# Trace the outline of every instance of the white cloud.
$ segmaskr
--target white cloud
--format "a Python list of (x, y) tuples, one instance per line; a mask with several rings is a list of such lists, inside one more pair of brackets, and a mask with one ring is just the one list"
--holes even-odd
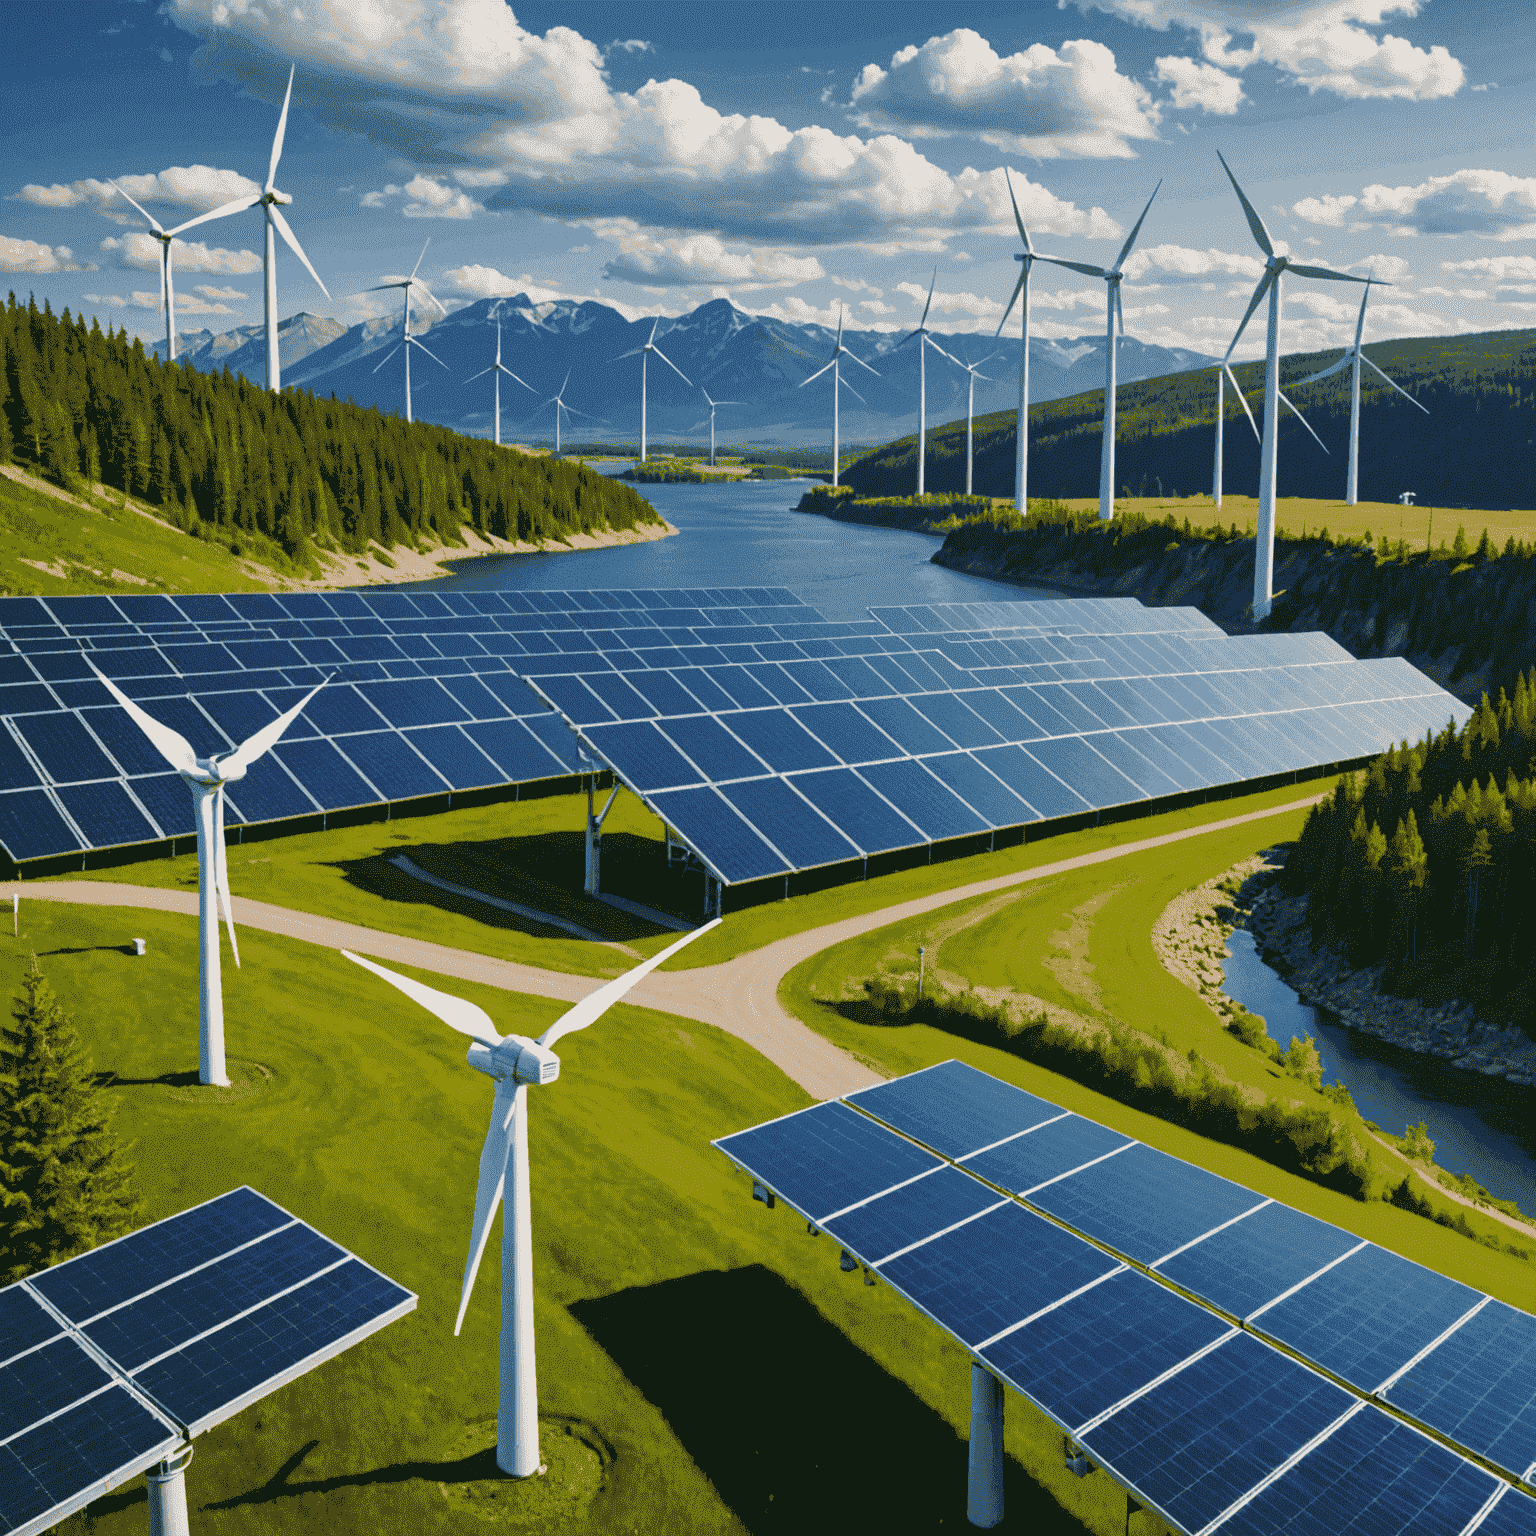
[[(254, 251), (211, 248), (204, 243), (176, 239), (172, 246), (174, 268), (179, 271), (204, 272), (223, 275), (247, 275), (262, 270), (262, 257)], [(151, 234), (139, 231), (101, 240), (100, 247), (103, 251), (116, 253), (119, 265), (140, 270), (159, 270), (161, 243)]]
[(435, 218), (468, 219), (485, 208), (462, 191), (445, 185), (435, 178), (418, 173), (403, 189), (403, 195), (413, 201), (407, 203), (403, 210), (405, 218)]
[(892, 315), (898, 312), (896, 308), (878, 299), (860, 301), (858, 308), (879, 316)]
[(1498, 240), (1529, 239), (1536, 235), (1536, 177), (1517, 177), (1501, 171), (1465, 169), (1443, 176), (1434, 176), (1416, 185), (1393, 187), (1377, 184), (1364, 187), (1360, 201), (1361, 216), (1407, 233), (1426, 235), (1475, 233)]
[[(1162, 32), (1173, 26), (1197, 33), (1207, 62), (1237, 72), (1257, 63), (1270, 64), (1313, 93), (1324, 90), (1349, 98), (1390, 97), (1425, 100), (1452, 95), (1465, 83), (1465, 69), (1442, 44), (1424, 49), (1380, 29), (1388, 16), (1417, 17), (1424, 0), (1315, 0), (1277, 5), (1273, 0), (1074, 0), (1083, 12), (1092, 7)], [(1234, 46), (1238, 37), (1250, 39), (1247, 47)]]
[(1257, 280), (1264, 270), (1264, 261), (1260, 256), (1225, 252), (1215, 248), (1197, 250), (1173, 244), (1162, 244), (1131, 252), (1122, 270), (1129, 281), (1140, 282), (1151, 272), (1165, 280), (1197, 282), (1216, 276), (1227, 277), (1238, 276)]
[[(818, 324), (830, 329), (835, 329), (841, 312), (839, 304), (835, 301), (829, 303), (825, 309), (818, 309), (796, 295), (788, 295), (769, 306), (754, 306), (753, 313), (759, 316), (776, 319), (798, 325)], [(878, 329), (889, 329), (892, 327), (871, 327)]]
[(970, 262), (974, 259), (969, 253), (963, 251), (951, 252), (948, 259), (953, 263)]
[(1362, 271), (1373, 277), (1379, 282), (1400, 284), (1410, 279), (1410, 263), (1400, 256), (1383, 253), (1376, 253), (1350, 262), (1344, 269)]
[(1156, 75), (1161, 82), (1172, 87), (1172, 104), (1177, 111), (1198, 108), (1209, 114), (1220, 115), (1234, 115), (1241, 102), (1246, 99), (1239, 79), (1214, 66), (1183, 57), (1165, 56), (1156, 59)]
[(1338, 196), (1328, 195), (1305, 198), (1294, 204), (1291, 211), (1298, 217), (1312, 224), (1342, 228), (1350, 211), (1359, 204), (1359, 198), (1348, 194)]
[(441, 297), (456, 297), (472, 301), (489, 297), (509, 297), (525, 292), (535, 304), (562, 297), (559, 291), (541, 284), (527, 274), (516, 278), (505, 275), (495, 268), (481, 265), (465, 265), (444, 272), (433, 284), (433, 290)]
[[(175, 305), (178, 317), (190, 314), (206, 314), (229, 315), (235, 313), (229, 306), (221, 303), (210, 303), (194, 295), (178, 294)], [(160, 307), (160, 294), (156, 291), (134, 291), (129, 302), (132, 307), (158, 311)]]
[(1419, 291), (1421, 296), (1447, 297), (1456, 297), (1455, 291), (1449, 288), (1437, 285), (1423, 286)]
[[(958, 315), (963, 317), (961, 325), (947, 328), (967, 330), (974, 328), (970, 323), (978, 319), (993, 320), (1001, 318), (1005, 306), (1001, 300), (979, 296), (966, 291), (948, 292), (934, 288), (929, 312), (930, 321), (936, 322), (938, 317)], [(929, 300), (929, 290), (911, 282), (903, 282), (896, 285), (896, 291), (906, 295), (919, 307)], [(941, 329), (936, 323), (931, 328)]]
[[(170, 167), (158, 173), (120, 175), (114, 180), (140, 204), (170, 203), (205, 211), (242, 197), (253, 195), (261, 189), (254, 181), (233, 171), (197, 164), (186, 167)], [(26, 184), (13, 198), (40, 206), (61, 209), (91, 204), (93, 210), (120, 223), (135, 222), (141, 217), (109, 181), (90, 178), (66, 184)]]
[(228, 287), (220, 288), (216, 286), (207, 284), (195, 285), (194, 291), (209, 300), (234, 300), (239, 301), (248, 299), (250, 294)]
[(1040, 290), (1031, 294), (1031, 308), (1069, 310), (1085, 308), (1097, 311), (1102, 310), (1106, 302), (1103, 290), (1084, 288), (1080, 289)]
[(631, 229), (606, 235), (620, 246), (620, 254), (606, 262), (601, 273), (605, 279), (625, 281), (645, 286), (669, 287), (703, 283), (722, 284), (742, 292), (796, 284), (826, 276), (820, 262), (813, 256), (800, 257), (781, 250), (755, 248), (731, 250), (712, 234), (659, 238), (639, 229)]
[(92, 293), (86, 293), (82, 296), (87, 302), (105, 307), (116, 308), (123, 308), (128, 306), (128, 300), (120, 295), (104, 295)]
[(55, 247), (29, 240), (0, 235), (0, 271), (47, 273), (89, 271), (98, 270), (94, 264), (82, 265), (74, 262), (72, 249), (62, 245)]
[[(600, 48), (568, 27), (554, 27), (541, 37), (522, 28), (502, 0), (440, 0), (434, 26), (421, 25), (418, 5), (357, 5), (354, 0), (311, 0), (297, 7), (271, 0), (165, 0), (164, 14), (203, 39), (193, 59), (200, 72), (231, 78), (265, 101), (281, 101), (291, 59), (299, 60), (294, 106), (331, 128), (361, 135), (420, 164), (505, 173), (505, 184), (484, 201), (488, 209), (517, 208), (569, 220), (630, 216), (650, 227), (769, 244), (789, 239), (812, 244), (884, 243), (907, 250), (973, 230), (1004, 233), (1012, 224), (1001, 170), (948, 172), (893, 134), (863, 139), (812, 125), (793, 131), (770, 117), (721, 114), (684, 80), (653, 80), (630, 94), (609, 87)], [(1026, 217), (1044, 233), (1110, 238), (1121, 230), (1100, 208), (1082, 210), (1021, 177), (1016, 179)]]
[(1131, 141), (1155, 139), (1161, 110), (1142, 85), (1118, 72), (1112, 50), (1093, 40), (1066, 41), (1058, 51), (1040, 43), (1002, 58), (985, 38), (965, 27), (895, 53), (888, 70), (868, 63), (851, 92), (857, 122), (865, 128), (909, 133), (917, 137), (971, 134), (999, 148), (1037, 157), (1129, 158), (1135, 154)]
[(1511, 281), (1526, 282), (1536, 281), (1536, 256), (1525, 255), (1471, 258), (1467, 260), (1440, 263), (1442, 270), (1477, 275), (1501, 284)]
[(883, 290), (872, 285), (863, 279), (851, 278), (834, 275), (829, 280), (835, 285), (857, 292), (870, 292), (876, 299), (883, 298)]
[(636, 39), (623, 40), (615, 39), (609, 46), (609, 51), (618, 49), (631, 54), (636, 53), (655, 52), (654, 44), (648, 41)]

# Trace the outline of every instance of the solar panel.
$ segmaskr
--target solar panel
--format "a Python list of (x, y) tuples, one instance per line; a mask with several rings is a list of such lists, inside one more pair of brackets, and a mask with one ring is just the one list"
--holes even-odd
[(414, 1309), (417, 1298), (247, 1186), (0, 1289), (0, 1530), (7, 1536), (33, 1536), (119, 1484), (174, 1454), (186, 1441)]

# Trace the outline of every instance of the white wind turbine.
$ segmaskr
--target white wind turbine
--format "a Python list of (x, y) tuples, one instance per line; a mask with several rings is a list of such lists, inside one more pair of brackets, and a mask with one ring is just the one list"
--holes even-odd
[[(414, 345), (442, 367), (447, 368), (423, 343), (409, 333), (411, 288), (418, 288), (447, 317), (447, 311), (429, 290), (424, 280), (416, 277), (430, 241), (429, 237), (410, 276), (402, 279), (389, 279), (364, 292), (382, 291), (386, 289), (397, 288), (404, 290), (403, 337), (401, 344), (392, 350), (372, 371), (376, 373), (403, 348), (404, 352), (405, 416), (408, 423), (413, 420), (410, 372), (410, 350)], [(498, 360), (495, 366), (499, 366), (499, 330), (498, 326)], [(498, 439), (499, 444), (499, 414), (498, 410)], [(498, 398), (499, 402), (499, 379), (498, 375)]]
[(493, 374), (495, 381), (494, 412), (494, 442), (498, 447), (501, 442), (501, 412), (499, 388), (500, 375), (504, 374), (531, 392), (536, 393), (531, 387), (511, 370), (503, 365), (501, 358), (501, 328), (498, 320), (497, 327), (497, 344), (495, 361), (491, 366), (472, 376), (466, 382), (472, 382), (488, 373)]
[(1293, 263), (1287, 255), (1277, 253), (1263, 221), (1242, 190), (1219, 151), (1217, 155), (1242, 204), (1252, 234), (1266, 258), (1266, 266), (1228, 350), (1228, 357), (1241, 337), (1249, 319), (1267, 292), (1269, 296), (1264, 422), (1261, 440), (1259, 494), (1253, 609), (1254, 619), (1267, 618), (1272, 606), (1273, 557), (1275, 514), (1278, 421), (1280, 399), (1278, 346), (1281, 311), (1281, 276), (1287, 269), (1299, 276), (1330, 280), (1364, 282), (1368, 279), (1315, 266)]
[(878, 372), (844, 346), (841, 339), (843, 328), (843, 312), (840, 304), (837, 332), (831, 360), (802, 382), (799, 387), (805, 387), (830, 369), (834, 375), (834, 404), (832, 458), (832, 487), (837, 488), (839, 484), (840, 421), (839, 410), (841, 388), (848, 388), (861, 403), (866, 403), (853, 386), (840, 378), (840, 358), (844, 354), (879, 378)]
[(568, 406), (563, 399), (564, 390), (568, 386), (571, 372), (569, 369), (559, 393), (542, 401), (529, 421), (535, 420), (543, 407), (553, 403), (556, 407), (556, 434), (555, 457), (561, 457), (561, 412), (574, 416), (583, 416), (590, 420), (603, 424), (602, 419)]
[(720, 401), (714, 401), (700, 385), (701, 390), (710, 408), (709, 424), (710, 428), (710, 454), (709, 463), (712, 468), (715, 464), (715, 412), (721, 405), (730, 406), (740, 405), (744, 402)]
[[(1230, 366), (1231, 354), (1237, 343), (1235, 337), (1217, 370), (1217, 411), (1213, 481), (1213, 500), (1215, 507), (1220, 508), (1223, 500), (1224, 402), (1224, 388), (1229, 384), (1243, 408), (1262, 450), (1262, 437), (1247, 401)], [(1304, 416), (1284, 392), (1279, 390), (1278, 398), (1298, 419), (1327, 455), (1329, 450)]]
[(994, 381), (978, 370), (998, 354), (991, 354), (979, 363), (965, 363), (933, 343), (936, 348), (944, 357), (968, 373), (967, 438), (966, 483), (965, 492), (967, 496), (972, 495), (974, 383), (978, 377), (988, 382)]
[(647, 455), (647, 419), (646, 408), (648, 355), (654, 353), (691, 387), (691, 383), (682, 372), (654, 343), (654, 338), (659, 325), (659, 316), (654, 323), (650, 337), (641, 348), (632, 350), (615, 358), (614, 362), (638, 355), (642, 356), (641, 424), (641, 443), (640, 462), (645, 462)]
[(201, 223), (260, 206), (264, 215), (264, 299), (267, 352), (267, 388), (276, 393), (280, 388), (280, 367), (278, 343), (278, 314), (274, 231), (280, 235), (298, 257), (329, 299), (330, 295), (278, 208), (279, 204), (292, 204), (292, 196), (274, 188), (275, 176), (283, 145), (294, 74), (293, 67), (272, 148), (266, 184), (262, 190), (252, 196), (233, 201), (180, 225), (182, 231)]
[(309, 692), (298, 704), (266, 725), (230, 753), (200, 758), (182, 735), (151, 717), (93, 665), (92, 670), (175, 772), (179, 773), (192, 791), (197, 835), (199, 874), (199, 968), (200, 1030), (199, 1081), (206, 1085), (228, 1086), (225, 1062), (219, 938), (219, 904), (223, 907), (235, 964), (240, 965), (234, 930), (224, 831), (224, 786), (244, 777), (250, 766), (272, 748), (325, 682)]
[(201, 218), (195, 218), (168, 231), (116, 182), (110, 184), (126, 198), (149, 223), (153, 235), (161, 244), (161, 306), (166, 316), (167, 332), (167, 361), (175, 361), (175, 337), (172, 241), (191, 225), (201, 222)]
[(1107, 283), (1106, 375), (1099, 505), (1100, 520), (1112, 520), (1114, 509), (1116, 383), (1116, 322), (1118, 317), (1120, 336), (1124, 334), (1123, 309), (1121, 301), (1122, 270), (1161, 184), (1161, 179), (1111, 267), (1106, 268), (1050, 257), (1054, 263), (1089, 276), (1101, 276)]
[(662, 962), (721, 922), (716, 917), (620, 977), (596, 989), (560, 1017), (535, 1041), (516, 1033), (503, 1036), (486, 1013), (477, 1006), (397, 974), (346, 950), (340, 953), (393, 985), (458, 1032), (474, 1037), (467, 1056), (468, 1064), (496, 1081), (490, 1123), (480, 1160), (475, 1210), (454, 1333), (460, 1331), (497, 1207), (505, 1197), (509, 1211), (503, 1225), (497, 1466), (519, 1479), (540, 1472), (533, 1294), (530, 1186), (527, 1129), (527, 1087), (552, 1084), (560, 1074), (560, 1061), (551, 1048), (565, 1034), (588, 1027)]
[(1346, 501), (1348, 505), (1357, 505), (1360, 401), (1360, 372), (1362, 362), (1427, 415), (1429, 410), (1399, 386), (1363, 353), (1362, 340), (1366, 306), (1373, 278), (1367, 277), (1358, 316), (1354, 343), (1335, 364), (1298, 382), (1293, 388), (1321, 380), (1339, 372), (1347, 366), (1351, 366), (1351, 409)]
[(1027, 511), (1027, 458), (1029, 391), (1029, 328), (1030, 320), (1029, 281), (1032, 265), (1037, 259), (1060, 265), (1062, 260), (1035, 251), (1022, 220), (1011, 185), (1011, 179), (1005, 167), (1005, 174), (1016, 224), (1025, 251), (1014, 258), (1022, 264), (1020, 276), (996, 333), (999, 338), (1015, 302), (1022, 296), (1022, 339), (1019, 384), (1019, 401), (1016, 435), (1015, 508), (1021, 515)]
[(942, 353), (942, 349), (934, 342), (926, 324), (936, 282), (936, 273), (935, 269), (925, 307), (918, 326), (897, 344), (896, 351), (915, 338), (921, 338), (919, 344), (920, 366), (920, 390), (916, 493), (920, 496), (925, 493), (926, 426), (926, 348), (931, 345)]

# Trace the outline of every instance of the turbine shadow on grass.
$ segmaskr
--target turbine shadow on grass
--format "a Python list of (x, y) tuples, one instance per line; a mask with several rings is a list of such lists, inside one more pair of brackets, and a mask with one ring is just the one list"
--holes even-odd
[[(799, 1292), (761, 1264), (724, 1272), (707, 1271), (574, 1304), (568, 1309), (661, 1414), (721, 1497), (754, 1536), (822, 1530), (924, 1531), (965, 1526), (968, 1446), (943, 1419), (828, 1322)], [(1009, 1526), (1049, 1536), (1082, 1536), (1084, 1528), (1011, 1458), (1004, 1467)]]
[(118, 945), (97, 945), (74, 947), (62, 947), (40, 952), (39, 958), (97, 953), (118, 954), (138, 958), (133, 943)]

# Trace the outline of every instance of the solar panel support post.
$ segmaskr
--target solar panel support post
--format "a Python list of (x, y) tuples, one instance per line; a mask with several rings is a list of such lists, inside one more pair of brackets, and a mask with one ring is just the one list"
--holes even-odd
[(185, 1473), (193, 1458), (193, 1449), (189, 1444), (173, 1457), (168, 1458), (146, 1474), (151, 1536), (190, 1536), (185, 1484)]
[(1004, 1516), (1004, 1393), (1002, 1383), (979, 1363), (973, 1362), (968, 1481), (967, 1519), (973, 1525), (986, 1530), (1000, 1525)]
[(588, 799), (585, 846), (584, 890), (588, 896), (598, 897), (601, 887), (601, 835), (603, 822), (614, 803), (621, 786), (616, 783), (601, 812), (594, 815), (594, 801), (595, 775), (588, 779), (587, 793)]

